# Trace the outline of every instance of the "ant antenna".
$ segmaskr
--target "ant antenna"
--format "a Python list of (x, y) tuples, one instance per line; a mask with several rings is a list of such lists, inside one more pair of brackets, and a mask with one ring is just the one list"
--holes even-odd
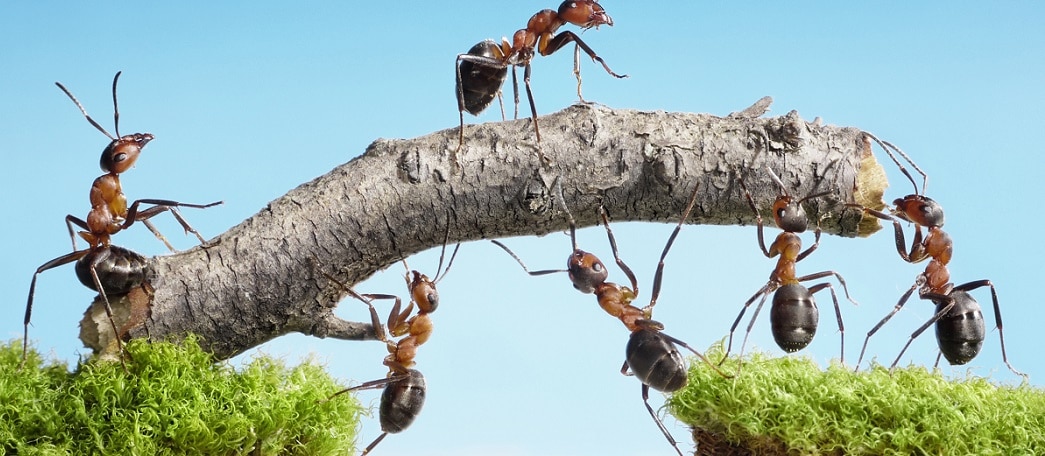
[[(914, 187), (916, 196), (918, 194), (924, 195), (927, 184), (928, 177), (926, 173), (918, 167), (918, 166), (909, 156), (896, 146), (886, 141), (881, 140), (872, 134), (866, 132), (862, 132), (878, 144), (899, 168), (904, 175), (909, 179)], [(914, 178), (893, 154), (892, 151), (896, 152), (904, 158), (923, 178), (922, 188), (920, 193)]]
[[(92, 118), (88, 114), (85, 109), (81, 104), (69, 90), (59, 82), (54, 82), (75, 104), (86, 118), (93, 126), (112, 140), (116, 140), (117, 139)], [(114, 102), (115, 100), (115, 91), (114, 93)], [(114, 86), (115, 88), (115, 81)]]
[(118, 71), (115, 76), (113, 81), (112, 90), (114, 109), (114, 122), (116, 134), (117, 137), (120, 137), (119, 128), (119, 115), (117, 99), (117, 83), (122, 71)]

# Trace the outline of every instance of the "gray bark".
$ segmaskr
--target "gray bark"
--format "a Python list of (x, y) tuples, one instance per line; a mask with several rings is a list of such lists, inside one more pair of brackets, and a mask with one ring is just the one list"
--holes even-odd
[[(860, 212), (843, 206), (854, 201), (880, 209), (884, 179), (864, 180), (881, 172), (860, 129), (803, 121), (795, 111), (779, 117), (761, 118), (770, 101), (764, 98), (749, 109), (723, 117), (699, 114), (614, 110), (592, 105), (578, 105), (539, 119), (542, 136), (540, 150), (549, 162), (542, 167), (532, 124), (527, 120), (465, 126), (465, 144), (453, 162), (459, 129), (451, 129), (408, 140), (376, 140), (362, 155), (293, 190), (210, 242), (208, 247), (153, 259), (156, 272), (150, 292), (114, 303), (118, 307), (137, 301), (139, 317), (124, 325), (132, 337), (178, 337), (192, 331), (220, 358), (230, 357), (290, 331), (349, 340), (367, 340), (376, 337), (370, 324), (345, 321), (331, 313), (344, 294), (323, 272), (351, 285), (414, 253), (442, 245), (448, 232), (450, 243), (523, 235), (539, 235), (568, 228), (567, 218), (557, 198), (556, 182), (579, 227), (595, 225), (600, 204), (613, 220), (677, 223), (695, 184), (701, 186), (690, 224), (754, 224), (754, 216), (735, 180), (740, 171), (769, 225), (773, 219), (768, 210), (779, 191), (763, 168), (769, 165), (797, 197), (830, 190), (830, 195), (806, 202), (806, 209), (827, 233), (845, 236), (867, 235), (872, 228), (859, 228)], [(95, 312), (83, 322), (85, 343), (95, 348), (106, 345), (108, 323)]]

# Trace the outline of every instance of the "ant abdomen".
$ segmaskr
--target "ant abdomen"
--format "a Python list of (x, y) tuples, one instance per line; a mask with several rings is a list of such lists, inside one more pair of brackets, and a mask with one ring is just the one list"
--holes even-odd
[(806, 347), (814, 338), (818, 323), (818, 310), (811, 292), (804, 286), (800, 284), (791, 284), (782, 286), (774, 293), (770, 316), (773, 337), (780, 348), (789, 353), (798, 351)]
[[(967, 363), (977, 356), (981, 349), (985, 338), (985, 325), (979, 304), (968, 292), (957, 290), (948, 295), (954, 300), (954, 307), (936, 322), (936, 335), (939, 348), (944, 357), (953, 365), (962, 365)], [(936, 302), (936, 312), (941, 311), (948, 302)]]
[(91, 270), (92, 266), (106, 295), (114, 295), (123, 294), (149, 280), (152, 270), (147, 258), (131, 250), (113, 245), (103, 248), (93, 250), (78, 260), (75, 265), (75, 272), (80, 282), (87, 287), (95, 291), (99, 291), (92, 276)]
[(628, 366), (634, 374), (642, 383), (662, 392), (674, 392), (685, 386), (687, 381), (686, 368), (682, 357), (676, 346), (659, 331), (645, 328), (632, 332), (626, 348), (626, 358)]
[(417, 369), (408, 369), (406, 378), (388, 383), (381, 396), (379, 417), (382, 431), (389, 433), (398, 433), (409, 427), (420, 413), (425, 401), (426, 391), (426, 384), (424, 376)]
[[(490, 105), (499, 92), (507, 76), (508, 66), (495, 66), (478, 64), (468, 60), (462, 60), (460, 64), (461, 79), (458, 84), (463, 97), (464, 109), (472, 115), (478, 115)], [(466, 54), (470, 55), (494, 59), (499, 59), (503, 58), (501, 49), (495, 41), (488, 39), (475, 44)]]

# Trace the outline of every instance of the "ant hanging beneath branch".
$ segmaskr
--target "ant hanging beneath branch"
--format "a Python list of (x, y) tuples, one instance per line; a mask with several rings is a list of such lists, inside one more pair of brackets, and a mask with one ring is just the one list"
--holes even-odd
[[(641, 395), (646, 409), (668, 441), (681, 456), (678, 444), (648, 402), (650, 388), (667, 393), (678, 391), (687, 384), (686, 365), (677, 346), (686, 348), (724, 378), (733, 378), (722, 372), (699, 352), (683, 341), (663, 332), (664, 325), (652, 319), (652, 312), (660, 293), (666, 257), (686, 220), (695, 205), (698, 194), (699, 184), (694, 189), (682, 217), (669, 237), (663, 250), (655, 273), (650, 302), (644, 307), (640, 308), (631, 304), (639, 295), (636, 276), (620, 257), (606, 211), (600, 207), (600, 214), (616, 262), (629, 279), (631, 288), (607, 281), (608, 272), (605, 266), (595, 255), (577, 248), (576, 235), (576, 224), (567, 207), (560, 187), (560, 198), (568, 218), (573, 251), (568, 259), (566, 271), (575, 289), (586, 294), (595, 294), (601, 308), (610, 315), (619, 319), (631, 333), (625, 351), (625, 361), (621, 369), (623, 375), (633, 375), (641, 381)], [(492, 241), (507, 252), (531, 275), (543, 275), (564, 271), (560, 270), (529, 271), (515, 253), (498, 241)]]
[[(349, 295), (365, 303), (369, 308), (372, 324), (380, 341), (385, 342), (389, 352), (382, 364), (390, 368), (386, 378), (370, 381), (337, 392), (321, 402), (328, 401), (339, 395), (353, 391), (383, 388), (379, 410), (379, 416), (382, 433), (364, 449), (360, 456), (368, 454), (390, 433), (398, 433), (408, 428), (420, 414), (424, 404), (426, 393), (426, 383), (423, 374), (414, 367), (417, 348), (429, 339), (433, 329), (430, 314), (436, 310), (439, 300), (436, 284), (449, 272), (460, 245), (456, 245), (444, 272), (442, 268), (446, 244), (445, 240), (434, 280), (415, 270), (411, 270), (404, 259), (403, 263), (407, 270), (406, 280), (411, 299), (406, 309), (402, 309), (399, 296), (387, 294), (360, 294), (331, 276), (324, 273), (327, 278)], [(387, 299), (396, 301), (387, 319), (387, 334), (371, 301)], [(416, 315), (412, 315), (415, 303), (418, 311)]]
[(541, 137), (537, 121), (537, 114), (530, 84), (531, 61), (536, 54), (549, 56), (571, 42), (575, 43), (574, 62), (574, 73), (577, 79), (577, 93), (580, 101), (585, 102), (581, 93), (580, 56), (581, 49), (591, 58), (602, 65), (607, 73), (616, 78), (627, 78), (614, 72), (579, 36), (570, 31), (564, 31), (556, 35), (558, 29), (567, 23), (573, 24), (585, 30), (603, 25), (613, 26), (613, 21), (597, 0), (567, 0), (562, 3), (557, 10), (545, 9), (533, 15), (529, 20), (526, 27), (517, 31), (510, 42), (504, 38), (500, 44), (492, 40), (485, 40), (472, 47), (467, 53), (458, 55), (455, 62), (456, 76), (456, 89), (460, 119), (459, 142), (455, 155), (460, 152), (464, 141), (464, 111), (476, 116), (488, 107), (494, 97), (499, 95), (510, 66), (512, 70), (516, 119), (518, 115), (519, 95), (515, 67), (524, 67), (523, 78), (537, 142), (539, 147)]
[[(23, 365), (27, 354), (28, 334), (37, 277), (41, 272), (76, 261), (76, 273), (82, 283), (100, 294), (113, 329), (118, 348), (122, 354), (122, 341), (107, 297), (124, 293), (148, 280), (151, 271), (144, 257), (127, 249), (111, 245), (111, 236), (129, 227), (136, 221), (142, 221), (171, 251), (175, 250), (147, 219), (169, 210), (186, 231), (195, 234), (202, 244), (206, 244), (202, 236), (185, 221), (175, 207), (205, 208), (221, 204), (221, 201), (208, 204), (187, 204), (169, 200), (151, 199), (136, 200), (129, 206), (120, 184), (119, 175), (134, 165), (144, 146), (154, 138), (152, 134), (142, 133), (119, 136), (119, 115), (116, 91), (121, 72), (116, 72), (112, 87), (116, 136), (112, 135), (93, 119), (68, 89), (59, 82), (55, 83), (74, 103), (92, 125), (112, 140), (102, 153), (99, 165), (105, 173), (93, 182), (90, 193), (91, 208), (86, 221), (72, 215), (66, 215), (66, 222), (73, 245), (73, 252), (48, 261), (38, 268), (32, 278), (24, 320)], [(77, 250), (76, 234), (89, 244), (86, 249)], [(73, 224), (84, 230), (74, 234)], [(139, 211), (140, 204), (154, 205)]]
[[(955, 285), (950, 280), (950, 274), (947, 268), (953, 253), (953, 241), (943, 229), (944, 217), (942, 206), (924, 194), (928, 176), (899, 148), (866, 132), (865, 136), (879, 145), (912, 183), (916, 192), (897, 199), (889, 214), (854, 204), (849, 205), (879, 219), (893, 224), (896, 248), (903, 261), (914, 264), (926, 259), (930, 260), (923, 272), (917, 276), (913, 285), (904, 293), (891, 311), (867, 333), (856, 368), (860, 366), (870, 338), (903, 307), (916, 289), (920, 299), (931, 301), (935, 307), (935, 315), (913, 332), (890, 368), (894, 368), (913, 341), (930, 326), (934, 325), (940, 354), (952, 365), (968, 364), (980, 351), (987, 331), (980, 305), (968, 292), (985, 287), (990, 289), (1003, 360), (1011, 372), (1026, 378), (1009, 363), (1005, 348), (1002, 319), (997, 294), (993, 283), (986, 279)], [(920, 192), (913, 177), (896, 157), (894, 151), (905, 159), (924, 178)], [(909, 251), (906, 246), (901, 220), (914, 224), (915, 231)], [(922, 227), (927, 231), (923, 237)], [(935, 362), (938, 367), (940, 355)]]
[(789, 195), (781, 179), (767, 166), (766, 171), (781, 190), (773, 205), (774, 222), (782, 231), (767, 250), (762, 218), (742, 175), (738, 175), (738, 181), (757, 220), (757, 238), (763, 254), (768, 258), (780, 256), (768, 282), (746, 301), (731, 328), (726, 354), (731, 350), (734, 333), (744, 314), (756, 298), (761, 297), (747, 328), (741, 348), (741, 356), (754, 324), (769, 294), (773, 294), (770, 318), (773, 337), (780, 348), (789, 353), (803, 349), (813, 340), (817, 329), (819, 314), (813, 295), (826, 288), (831, 294), (837, 319), (841, 350), (840, 359), (844, 364), (844, 327), (837, 296), (830, 282), (819, 283), (808, 288), (800, 283), (831, 276), (837, 279), (851, 302), (857, 304), (849, 295), (845, 280), (836, 271), (824, 271), (797, 277), (796, 264), (818, 248), (821, 234), (819, 223), (815, 231), (815, 242), (803, 252), (801, 239), (798, 234), (805, 232), (808, 226), (808, 218), (802, 203), (808, 200), (826, 195), (831, 192), (821, 192), (796, 200)]

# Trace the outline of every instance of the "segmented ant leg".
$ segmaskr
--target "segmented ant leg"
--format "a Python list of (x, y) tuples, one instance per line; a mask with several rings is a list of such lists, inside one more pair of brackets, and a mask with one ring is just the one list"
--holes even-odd
[(575, 34), (569, 31), (564, 31), (549, 40), (546, 48), (540, 53), (546, 56), (560, 49), (569, 42), (573, 42), (591, 58), (602, 65), (607, 73), (616, 78), (627, 78), (629, 75), (620, 75), (612, 71), (604, 60), (600, 57), (584, 42)]
[(773, 290), (775, 285), (772, 283), (768, 283), (762, 287), (750, 298), (746, 301), (740, 312), (731, 327), (726, 350), (723, 359), (717, 364), (721, 366), (728, 356), (732, 346), (734, 333), (746, 311), (758, 296), (762, 296), (762, 299), (759, 305), (761, 307), (769, 293)]
[(638, 296), (639, 292), (636, 275), (633, 272), (624, 262), (620, 257), (615, 238), (610, 227), (608, 217), (604, 207), (600, 205), (599, 208), (599, 212), (606, 230), (613, 255), (617, 264), (628, 277), (632, 286), (632, 290), (635, 296)]
[(161, 241), (171, 252), (177, 252), (177, 250), (173, 247), (162, 233), (157, 229), (153, 223), (146, 218), (145, 219), (141, 218), (140, 213), (138, 219), (144, 224), (149, 231), (153, 233), (155, 237)]
[(818, 225), (814, 232), (814, 243), (808, 248), (797, 256), (795, 260), (796, 263), (802, 260), (818, 248), (821, 236), (821, 229), (819, 225)]
[(97, 273), (96, 267), (108, 255), (98, 255), (89, 266), (90, 273), (96, 288), (102, 299), (104, 304), (104, 308), (113, 330), (113, 335), (117, 345), (118, 355), (122, 366), (125, 373), (129, 373), (124, 358), (124, 348), (120, 332), (115, 322), (112, 309), (107, 294), (104, 289)]
[(90, 249), (86, 250), (75, 251), (51, 260), (38, 267), (33, 276), (31, 282), (24, 319), (23, 354), (22, 361), (20, 368), (24, 366), (27, 358), (28, 340), (28, 328), (30, 323), (37, 279), (39, 274), (53, 268), (77, 261), (90, 253)]
[(514, 108), (513, 119), (518, 119), (519, 107), (520, 101), (519, 94), (519, 90), (516, 70), (516, 66), (512, 65), (511, 68), (512, 83), (513, 87), (514, 103)]
[[(183, 203), (171, 200), (153, 199), (141, 199), (135, 201), (128, 207), (126, 219), (120, 229), (129, 228), (135, 221), (150, 218), (158, 214), (169, 210), (186, 232), (195, 234), (203, 243), (204, 241), (197, 231), (190, 226), (177, 210), (177, 207), (184, 207), (202, 209), (209, 208), (224, 203), (220, 201), (204, 204), (199, 204)], [(138, 207), (142, 204), (151, 204), (155, 206), (140, 211)]]
[(990, 287), (992, 299), (996, 323), (996, 327), (998, 330), (1003, 360), (1009, 369), (1014, 373), (1027, 379), (1027, 375), (1017, 370), (1008, 362), (1003, 334), (1003, 327), (1001, 313), (996, 291), (991, 281), (987, 279), (971, 282), (956, 286), (952, 289), (952, 293), (954, 290), (966, 292), (985, 287)]
[(738, 178), (738, 181), (744, 193), (749, 205), (753, 211), (756, 217), (757, 233), (757, 237), (760, 248), (765, 256), (768, 258), (772, 257), (766, 245), (764, 237), (764, 227), (763, 220), (752, 197), (745, 184), (743, 178)]
[(670, 433), (649, 403), (649, 393), (650, 387), (644, 383), (641, 383), (641, 395), (645, 406), (651, 417), (655, 422), (667, 440), (674, 448), (679, 456), (683, 456), (683, 454), (679, 448), (677, 442)]
[[(536, 137), (537, 149), (539, 159), (542, 165), (546, 165), (550, 163), (550, 160), (546, 158), (541, 147), (541, 137), (539, 129), (537, 113), (530, 83), (531, 66), (528, 62), (524, 67), (524, 75), (523, 79), (528, 101), (530, 106), (532, 120)], [(514, 75), (514, 68), (513, 70), (513, 77)]]
[(652, 313), (652, 310), (655, 305), (660, 293), (662, 282), (663, 273), (665, 265), (665, 259), (676, 238), (680, 232), (683, 225), (688, 218), (696, 202), (699, 188), (699, 182), (694, 188), (687, 206), (682, 217), (669, 237), (663, 250), (655, 273), (650, 303), (642, 309), (644, 313), (648, 315)]
[(340, 395), (354, 391), (374, 389), (382, 388), (391, 383), (397, 382), (407, 378), (410, 374), (403, 372), (405, 373), (398, 373), (389, 377), (366, 382), (356, 386), (342, 389), (323, 400), (318, 401), (319, 404), (325, 403)]
[(921, 299), (929, 299), (934, 302), (941, 301), (950, 301), (945, 305), (939, 311), (921, 326), (913, 332), (897, 357), (890, 366), (890, 372), (895, 368), (902, 356), (913, 341), (924, 331), (950, 312), (955, 305), (955, 300), (949, 296), (936, 293), (925, 293), (921, 295)]
[(823, 272), (814, 273), (803, 276), (796, 279), (797, 281), (802, 282), (814, 280), (831, 276), (834, 276), (842, 287), (848, 300), (853, 304), (858, 306), (859, 305), (849, 294), (845, 280), (840, 274), (834, 271), (821, 271)]
[(539, 276), (564, 272), (568, 271), (565, 269), (556, 269), (544, 270), (530, 271), (520, 258), (511, 250), (506, 246), (497, 240), (491, 240), (492, 243), (496, 245), (512, 256), (525, 272), (531, 276)]
[(840, 308), (837, 296), (832, 285), (825, 282), (808, 288), (810, 295), (814, 294), (826, 288), (830, 291), (833, 303), (837, 321), (838, 329), (840, 336), (840, 361), (844, 366), (844, 329), (843, 320), (841, 316)]
[(366, 297), (358, 293), (351, 288), (347, 286), (339, 280), (324, 272), (322, 274), (329, 280), (334, 283), (340, 288), (351, 296), (367, 305), (369, 309), (373, 327), (378, 340), (388, 343), (389, 339), (386, 334), (386, 330), (382, 324), (375, 308), (372, 303), (373, 297)]
[(660, 335), (676, 345), (681, 346), (687, 349), (695, 355), (702, 361), (710, 367), (721, 376), (727, 379), (732, 378), (734, 376), (723, 373), (716, 365), (712, 363), (701, 353), (683, 341), (667, 334), (661, 332)]
[(905, 305), (911, 295), (918, 286), (917, 282), (909, 288), (901, 297), (892, 311), (888, 314), (870, 330), (868, 331), (859, 356), (858, 361), (854, 369), (854, 373), (858, 371), (866, 350), (870, 338)]
[(360, 456), (364, 456), (370, 453), (370, 451), (378, 445), (388, 434), (388, 432), (382, 432), (377, 438), (364, 449), (364, 451), (360, 453)]
[[(747, 341), (759, 314), (770, 292), (766, 291), (762, 296), (752, 315), (750, 322), (746, 329), (744, 338), (738, 354), (738, 358), (742, 358), (746, 345)], [(731, 331), (731, 339), (732, 337), (732, 329)], [(739, 365), (738, 370), (739, 372)]]
[(577, 92), (578, 98), (580, 103), (587, 103), (583, 98), (581, 89), (582, 85), (582, 79), (580, 71), (580, 47), (575, 45), (574, 56), (574, 67), (573, 72), (577, 80)]
[(70, 236), (72, 241), (73, 251), (76, 251), (77, 249), (76, 241), (77, 237), (73, 227), (75, 225), (85, 230), (89, 230), (87, 223), (83, 220), (70, 214), (65, 217), (66, 222), (68, 230)]
[(884, 221), (892, 222), (894, 229), (894, 238), (897, 250), (902, 259), (909, 263), (916, 263), (921, 261), (928, 256), (921, 244), (922, 240), (922, 233), (919, 225), (915, 225), (915, 234), (910, 247), (910, 252), (908, 252), (902, 226), (899, 220), (894, 216), (856, 204), (847, 204), (847, 206), (861, 209), (863, 212), (871, 215)]

